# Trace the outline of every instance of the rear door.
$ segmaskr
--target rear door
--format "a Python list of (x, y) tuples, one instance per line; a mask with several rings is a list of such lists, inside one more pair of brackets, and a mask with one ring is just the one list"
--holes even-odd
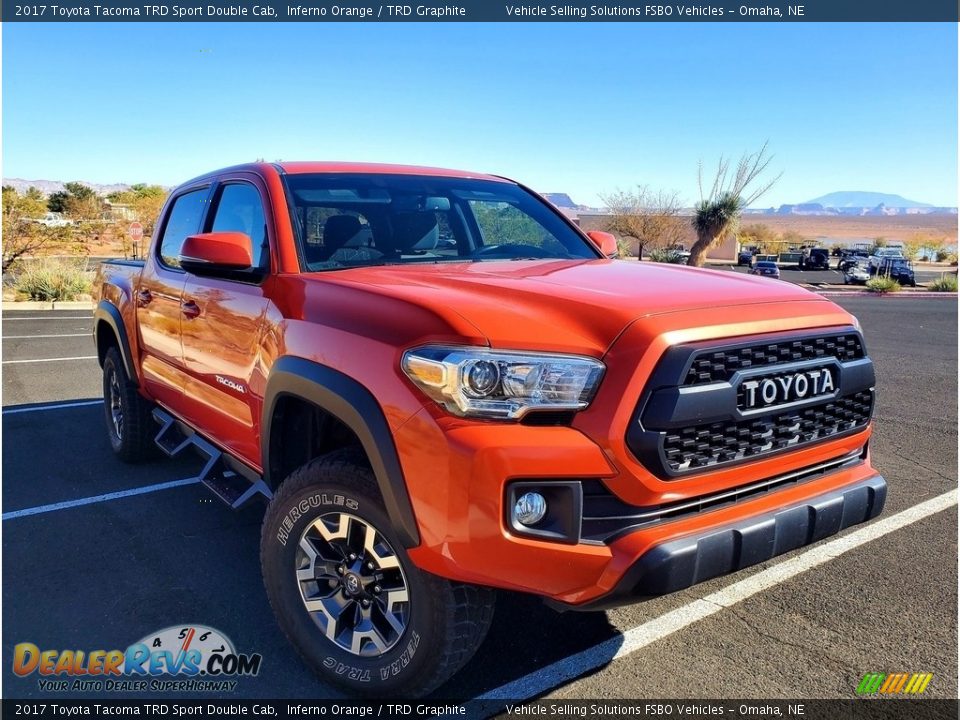
[(199, 277), (188, 273), (183, 292), (182, 344), (187, 376), (184, 405), (185, 418), (222, 447), (259, 469), (260, 453), (257, 426), (266, 379), (260, 353), (265, 316), (270, 304), (264, 292), (272, 262), (273, 229), (266, 189), (257, 177), (244, 174), (223, 176), (213, 191), (211, 210), (204, 228), (204, 232), (237, 231), (251, 236), (255, 269), (222, 277)]
[(175, 409), (179, 407), (186, 379), (181, 342), (182, 292), (186, 274), (180, 267), (178, 257), (184, 241), (189, 235), (197, 233), (202, 224), (210, 192), (210, 185), (205, 185), (180, 191), (168, 204), (152, 253), (147, 257), (135, 298), (141, 353), (141, 369), (146, 390), (153, 398)]

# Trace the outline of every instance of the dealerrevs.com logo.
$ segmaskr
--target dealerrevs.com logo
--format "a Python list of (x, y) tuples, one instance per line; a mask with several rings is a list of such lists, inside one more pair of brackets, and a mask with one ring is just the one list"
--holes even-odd
[(42, 649), (33, 643), (23, 642), (14, 646), (13, 671), (16, 676), (25, 678), (37, 674), (39, 690), (54, 692), (99, 691), (115, 692), (200, 691), (234, 691), (240, 677), (258, 675), (262, 661), (262, 655), (238, 653), (230, 639), (222, 633), (210, 627), (195, 624), (169, 627), (147, 636), (123, 650), (72, 650)]

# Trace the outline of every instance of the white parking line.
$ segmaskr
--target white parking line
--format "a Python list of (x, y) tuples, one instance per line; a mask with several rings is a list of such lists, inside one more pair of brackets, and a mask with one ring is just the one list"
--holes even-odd
[(92, 321), (92, 315), (87, 315), (85, 316), (69, 316), (47, 317), (5, 317), (0, 318), (0, 323), (19, 321)]
[(76, 337), (91, 337), (91, 333), (76, 333), (72, 334), (63, 334), (41, 335), (24, 335), (2, 336), (2, 340), (23, 339), (36, 339), (53, 338)]
[(162, 483), (78, 499), (7, 512), (2, 515), (3, 521), (61, 510), (133, 496), (155, 492), (198, 483), (200, 478), (194, 477), (185, 479)]
[(24, 408), (16, 408), (4, 409), (2, 412), (3, 415), (7, 415), (63, 409), (77, 407), (82, 407), (103, 404), (103, 399), (84, 401), (75, 402), (61, 403)]
[(561, 660), (474, 698), (482, 701), (524, 700), (539, 696), (552, 689), (611, 662), (620, 659), (718, 612), (867, 543), (956, 505), (959, 492), (955, 489), (866, 526), (847, 535), (813, 547), (787, 560), (665, 614), (624, 632), (618, 636)]
[(23, 364), (49, 362), (72, 361), (97, 359), (97, 356), (76, 356), (74, 357), (44, 358), (36, 359), (12, 360), (6, 360), (2, 361), (2, 365), (15, 364)]

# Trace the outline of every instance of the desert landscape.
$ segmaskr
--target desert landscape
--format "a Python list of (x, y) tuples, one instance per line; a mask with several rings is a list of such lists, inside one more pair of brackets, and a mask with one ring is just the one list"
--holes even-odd
[(958, 216), (954, 214), (918, 214), (887, 216), (830, 216), (763, 214), (745, 214), (742, 219), (743, 224), (763, 224), (780, 234), (792, 231), (813, 239), (826, 238), (842, 241), (848, 240), (852, 241), (882, 237), (888, 240), (905, 240), (914, 234), (921, 234), (945, 237), (948, 245), (957, 245)]

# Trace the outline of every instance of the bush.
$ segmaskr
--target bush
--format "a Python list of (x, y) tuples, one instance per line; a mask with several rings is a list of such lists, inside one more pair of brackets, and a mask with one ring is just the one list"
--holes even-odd
[(900, 285), (898, 281), (888, 277), (875, 277), (867, 281), (866, 286), (869, 291), (882, 294), (886, 293), (895, 292), (900, 290)]
[(958, 292), (958, 278), (954, 275), (943, 275), (941, 278), (929, 284), (928, 289), (935, 292)]
[(952, 254), (947, 251), (941, 249), (936, 251), (936, 255), (935, 258), (937, 262), (944, 262), (950, 260), (952, 255), (954, 259), (956, 258), (955, 254)]
[(655, 249), (650, 252), (648, 256), (650, 261), (657, 262), (675, 264), (686, 264), (687, 261), (685, 257), (681, 255), (676, 251), (671, 249)]
[(44, 301), (57, 301), (74, 300), (79, 295), (87, 293), (91, 290), (91, 281), (85, 269), (85, 262), (80, 264), (60, 260), (46, 259), (26, 265), (15, 280), (14, 287), (18, 295), (24, 299)]

